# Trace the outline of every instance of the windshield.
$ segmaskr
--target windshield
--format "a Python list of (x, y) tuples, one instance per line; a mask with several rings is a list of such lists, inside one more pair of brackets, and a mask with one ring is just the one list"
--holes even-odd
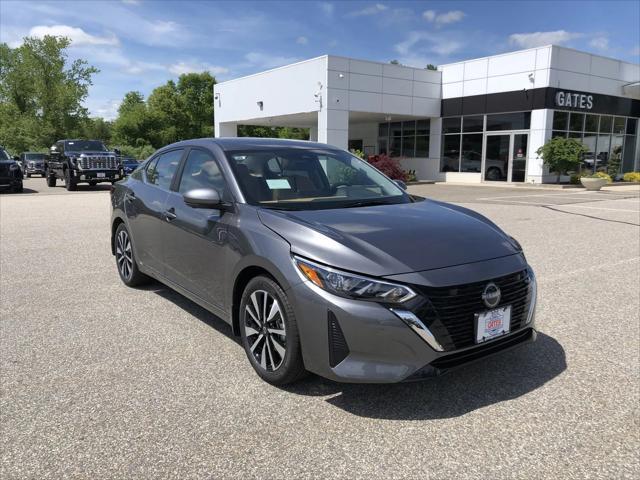
[(41, 153), (27, 153), (29, 154), (25, 154), (25, 159), (30, 160), (43, 160), (45, 155)]
[(346, 152), (330, 150), (298, 148), (280, 148), (276, 149), (226, 152), (244, 195), (249, 203), (270, 208), (301, 210), (373, 205), (391, 203), (407, 203), (411, 201), (408, 195), (393, 182), (365, 162)]
[(65, 145), (65, 150), (74, 151), (107, 151), (107, 150), (103, 143), (99, 141), (92, 141), (79, 140), (75, 141), (67, 141)]
[(11, 158), (7, 152), (3, 149), (0, 148), (0, 160), (10, 160)]

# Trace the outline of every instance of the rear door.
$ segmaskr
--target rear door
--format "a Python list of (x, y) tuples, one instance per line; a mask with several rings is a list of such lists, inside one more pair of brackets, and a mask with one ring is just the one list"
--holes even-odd
[(225, 268), (225, 254), (227, 242), (227, 231), (226, 222), (233, 213), (214, 209), (193, 208), (185, 204), (183, 195), (190, 190), (202, 188), (212, 188), (218, 191), (222, 199), (230, 200), (230, 194), (220, 168), (212, 153), (204, 149), (192, 148), (186, 159), (178, 182), (166, 201), (166, 220), (163, 226), (162, 235), (165, 241), (165, 261), (167, 278), (211, 304), (223, 308)]
[(163, 263), (163, 240), (161, 236), (162, 226), (164, 220), (165, 205), (174, 177), (184, 153), (184, 149), (180, 148), (163, 152), (152, 159), (141, 173), (141, 181), (136, 183), (125, 195), (125, 210), (128, 218), (136, 256), (142, 266), (164, 276), (165, 270)]

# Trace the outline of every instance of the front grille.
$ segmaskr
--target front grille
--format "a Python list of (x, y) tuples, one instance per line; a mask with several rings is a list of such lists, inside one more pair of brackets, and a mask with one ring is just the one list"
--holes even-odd
[(105, 156), (91, 156), (87, 157), (81, 157), (79, 163), (81, 168), (86, 169), (117, 169), (117, 162), (115, 157)]
[(10, 167), (6, 164), (0, 164), (0, 176), (7, 177), (5, 176), (9, 176)]
[(450, 351), (475, 345), (475, 314), (488, 310), (482, 299), (482, 294), (486, 284), (493, 281), (501, 290), (501, 301), (495, 308), (512, 305), (510, 331), (514, 332), (525, 325), (531, 299), (530, 276), (525, 270), (513, 274), (470, 284), (447, 287), (429, 287), (417, 286), (416, 288), (427, 297), (428, 301), (418, 308), (417, 315), (423, 321), (446, 351)]

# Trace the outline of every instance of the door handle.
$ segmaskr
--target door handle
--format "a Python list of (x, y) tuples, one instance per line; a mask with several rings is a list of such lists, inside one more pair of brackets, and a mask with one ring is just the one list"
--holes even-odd
[(170, 209), (164, 212), (165, 217), (166, 221), (170, 222), (176, 218), (177, 218), (177, 215), (175, 214), (175, 210), (174, 208), (170, 208)]

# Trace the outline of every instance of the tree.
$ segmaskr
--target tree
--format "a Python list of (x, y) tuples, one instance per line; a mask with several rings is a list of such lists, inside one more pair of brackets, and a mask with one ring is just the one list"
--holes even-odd
[(215, 78), (208, 72), (201, 73), (192, 73), (181, 75), (178, 80), (177, 91), (182, 100), (182, 105), (186, 114), (186, 122), (182, 127), (182, 135), (186, 138), (196, 138), (209, 137), (213, 136), (213, 121), (214, 113), (213, 106), (214, 102), (213, 97), (213, 89), (216, 82)]
[(71, 41), (65, 37), (46, 36), (42, 39), (26, 37), (22, 45), (16, 48), (11, 48), (6, 44), (0, 44), (0, 142), (16, 152), (47, 147), (57, 140), (81, 131), (88, 116), (84, 104), (93, 75), (99, 71), (82, 60), (76, 60), (69, 64), (66, 51)]
[(393, 65), (401, 65), (399, 61), (396, 59), (394, 59), (389, 62), (389, 63)]
[(588, 151), (588, 148), (578, 141), (572, 138), (556, 137), (548, 141), (536, 151), (537, 155), (542, 157), (544, 164), (549, 166), (550, 171), (556, 172), (557, 176), (556, 183), (559, 183), (560, 175), (566, 174), (568, 170), (574, 169), (580, 165), (584, 154)]
[(309, 128), (287, 127), (273, 127), (249, 125), (238, 125), (237, 132), (239, 137), (277, 138), (307, 140), (309, 139)]
[(425, 68), (428, 70), (432, 70), (436, 71), (437, 70), (437, 66), (433, 64), (428, 64)]

